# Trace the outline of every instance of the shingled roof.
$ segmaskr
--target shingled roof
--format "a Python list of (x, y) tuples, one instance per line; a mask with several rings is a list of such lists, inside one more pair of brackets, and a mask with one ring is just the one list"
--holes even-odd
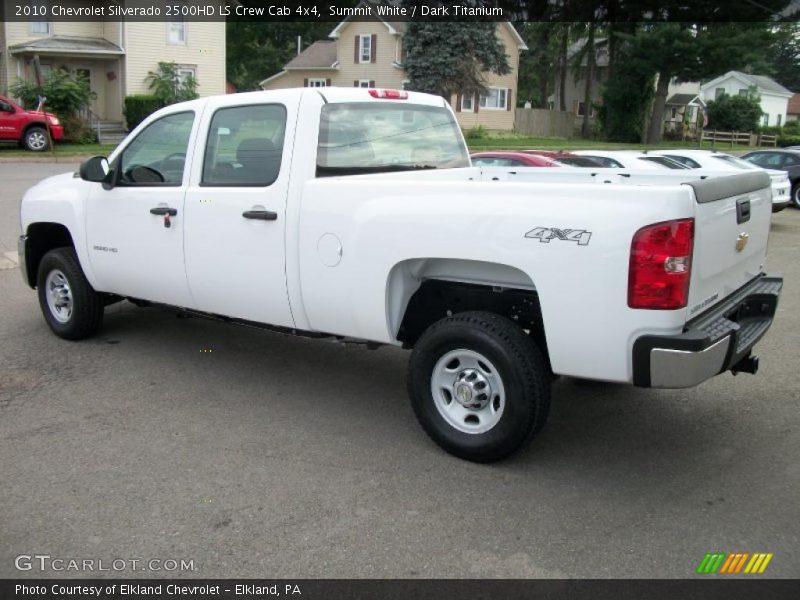
[(124, 54), (122, 48), (103, 38), (68, 36), (54, 36), (33, 40), (10, 46), (9, 53), (13, 55), (15, 54), (32, 52), (37, 53), (64, 54), (109, 54), (120, 55)]
[(333, 68), (337, 60), (337, 50), (335, 41), (317, 41), (312, 44), (302, 52), (291, 60), (285, 65), (284, 69), (305, 69), (312, 68), (316, 69)]

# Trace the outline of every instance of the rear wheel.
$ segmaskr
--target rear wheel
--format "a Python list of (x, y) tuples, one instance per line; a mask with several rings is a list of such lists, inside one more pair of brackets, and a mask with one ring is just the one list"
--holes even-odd
[(43, 127), (32, 127), (26, 131), (23, 140), (25, 148), (34, 152), (41, 152), (47, 150), (49, 147), (49, 138), (48, 133)]
[(517, 325), (507, 318), (488, 312), (465, 312), (443, 319), (429, 327), (416, 343), (409, 365), (409, 393), (414, 411), (423, 428), (439, 446), (458, 457), (478, 462), (495, 462), (515, 451), (543, 427), (547, 417), (550, 400), (550, 374), (540, 350), (529, 336)]
[(800, 209), (800, 183), (797, 183), (792, 190), (792, 203), (794, 207)]
[(99, 330), (102, 323), (104, 304), (103, 298), (93, 289), (85, 277), (73, 248), (65, 247), (49, 251), (40, 262), (37, 279), (37, 288), (40, 305), (44, 318), (53, 332), (60, 337), (71, 340), (80, 340), (91, 336)]

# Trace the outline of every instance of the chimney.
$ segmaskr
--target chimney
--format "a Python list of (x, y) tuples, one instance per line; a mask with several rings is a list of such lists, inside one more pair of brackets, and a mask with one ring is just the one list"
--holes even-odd
[(297, 38), (297, 55), (300, 55), (302, 51), (302, 36), (298, 35)]

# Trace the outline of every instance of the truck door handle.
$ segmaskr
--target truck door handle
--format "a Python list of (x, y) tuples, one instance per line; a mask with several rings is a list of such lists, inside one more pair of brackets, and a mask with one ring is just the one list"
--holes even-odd
[(164, 206), (160, 206), (150, 209), (150, 213), (154, 215), (163, 216), (177, 216), (177, 209)]
[(249, 210), (242, 213), (242, 216), (247, 219), (263, 220), (268, 221), (276, 221), (279, 215), (275, 212), (263, 210)]

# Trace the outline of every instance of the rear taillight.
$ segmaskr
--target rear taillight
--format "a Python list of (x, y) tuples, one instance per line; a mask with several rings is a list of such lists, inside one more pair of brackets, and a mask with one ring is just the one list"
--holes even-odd
[(384, 99), (400, 100), (404, 100), (408, 99), (408, 92), (402, 90), (382, 89), (370, 89), (369, 93), (373, 98)]
[(657, 309), (666, 310), (683, 308), (687, 306), (690, 278), (694, 231), (694, 219), (683, 219), (654, 224), (638, 230), (632, 240), (629, 266), (628, 303), (629, 307), (639, 309)]

